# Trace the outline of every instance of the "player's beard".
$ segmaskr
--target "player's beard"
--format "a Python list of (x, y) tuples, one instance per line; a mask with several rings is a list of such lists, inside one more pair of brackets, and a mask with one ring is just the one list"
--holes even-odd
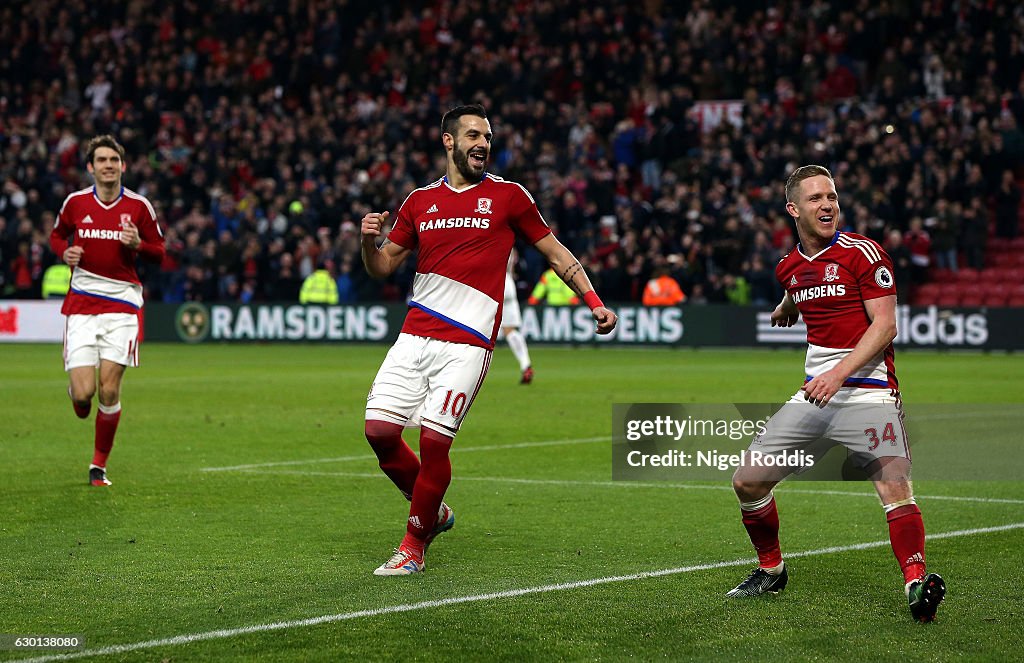
[(478, 168), (470, 164), (468, 154), (469, 150), (460, 150), (457, 145), (453, 151), (453, 161), (460, 175), (468, 182), (476, 182), (482, 178), (486, 165), (487, 158), (485, 156), (483, 164)]

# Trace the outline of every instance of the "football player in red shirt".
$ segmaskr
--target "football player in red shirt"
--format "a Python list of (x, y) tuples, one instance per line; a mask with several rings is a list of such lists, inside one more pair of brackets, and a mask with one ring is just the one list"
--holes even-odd
[[(486, 375), (501, 320), (507, 262), (517, 235), (540, 250), (557, 272), (590, 307), (599, 335), (613, 331), (617, 316), (602, 304), (578, 260), (553, 236), (530, 194), (520, 185), (485, 172), (493, 135), (484, 108), (471, 104), (449, 110), (442, 120), (442, 141), (447, 153), (446, 176), (412, 192), (400, 207), (394, 226), (379, 249), (376, 244), (390, 213), (368, 212), (362, 220), (362, 257), (369, 275), (381, 279), (393, 273), (416, 249), (416, 272), (407, 316), (398, 340), (388, 353), (370, 389), (366, 410), (365, 435), (377, 456), (381, 468), (411, 503), (406, 535), (392, 557), (374, 572), (378, 575), (407, 575), (423, 571), (425, 550), (434, 537), (454, 526), (454, 513), (442, 500), (451, 480), (450, 447)], [(420, 459), (401, 438), (404, 425), (420, 423)]]
[[(806, 382), (754, 439), (747, 452), (774, 456), (811, 449), (826, 450), (828, 445), (841, 443), (872, 480), (887, 516), (892, 548), (902, 571), (912, 616), (921, 622), (932, 621), (946, 590), (941, 576), (925, 572), (925, 527), (910, 484), (911, 463), (895, 366), (892, 342), (896, 335), (896, 292), (891, 261), (880, 245), (863, 236), (841, 231), (839, 199), (831, 173), (823, 166), (811, 165), (797, 168), (786, 181), (787, 211), (795, 220), (800, 244), (779, 262), (775, 274), (787, 293), (771, 317), (773, 326), (791, 327), (802, 314), (807, 327), (808, 347), (805, 364)], [(728, 593), (731, 598), (781, 592), (789, 580), (779, 541), (779, 517), (772, 488), (797, 468), (756, 466), (750, 460), (735, 471), (732, 484), (740, 502), (743, 523), (758, 554), (759, 564), (747, 579)]]
[(95, 423), (94, 454), (89, 473), (90, 483), (95, 486), (107, 486), (106, 466), (121, 415), (120, 390), (125, 368), (139, 363), (140, 314), (143, 303), (143, 289), (135, 267), (137, 256), (158, 264), (164, 256), (164, 239), (153, 207), (147, 199), (122, 185), (122, 176), (126, 169), (124, 148), (110, 134), (93, 137), (87, 145), (87, 170), (94, 177), (95, 185), (68, 195), (58, 213), (50, 239), (51, 249), (73, 270), (70, 288), (61, 307), (66, 319), (64, 346), (64, 364), (70, 380), (69, 392), (76, 415), (84, 419), (89, 415), (98, 380), (99, 402)]

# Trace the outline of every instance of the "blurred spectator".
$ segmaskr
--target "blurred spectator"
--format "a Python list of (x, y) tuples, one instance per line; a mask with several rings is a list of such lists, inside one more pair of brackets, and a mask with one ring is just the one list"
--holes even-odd
[(893, 264), (893, 275), (896, 283), (897, 299), (899, 303), (908, 303), (911, 285), (913, 281), (913, 256), (903, 241), (903, 235), (898, 229), (892, 229), (889, 234), (884, 247)]
[(744, 277), (750, 288), (751, 303), (758, 306), (764, 306), (777, 304), (781, 300), (780, 287), (775, 277), (774, 267), (775, 261), (771, 262), (772, 268), (768, 268), (760, 253), (755, 253), (751, 259), (749, 269), (745, 272)]
[(676, 280), (669, 275), (668, 265), (660, 265), (653, 270), (652, 277), (645, 286), (642, 297), (642, 305), (647, 306), (675, 306), (684, 302), (686, 297)]
[(345, 255), (341, 261), (338, 275), (336, 279), (336, 285), (338, 293), (338, 303), (345, 304), (355, 303), (357, 300), (357, 285), (352, 273), (353, 267), (353, 260), (351, 255)]
[(747, 305), (751, 303), (751, 289), (744, 276), (735, 275), (730, 273), (725, 275), (723, 279), (723, 289), (725, 296), (729, 303), (736, 305)]
[(988, 231), (988, 212), (980, 197), (971, 198), (970, 204), (965, 207), (962, 214), (963, 232), (962, 244), (968, 266), (973, 269), (980, 270), (984, 268), (985, 248)]
[[(945, 199), (940, 198), (936, 201), (932, 227), (933, 247), (937, 267), (955, 272), (958, 270), (957, 250), (960, 233), (960, 213), (962, 208), (959, 202), (951, 204)], [(897, 275), (897, 284), (901, 283)]]
[(555, 273), (553, 269), (549, 267), (541, 276), (528, 299), (528, 304), (532, 305), (543, 304), (550, 306), (558, 306), (575, 305), (579, 303), (579, 298), (571, 288)]
[(283, 253), (280, 257), (279, 267), (269, 291), (269, 299), (273, 301), (285, 302), (298, 300), (299, 294), (303, 281), (296, 272), (294, 266), (294, 257), (289, 253)]
[(907, 249), (910, 255), (911, 265), (911, 282), (921, 282), (931, 262), (931, 239), (929, 234), (923, 227), (923, 220), (919, 217), (915, 217), (910, 221), (909, 230), (903, 235), (901, 245)]
[(1007, 169), (1002, 172), (999, 187), (995, 194), (995, 204), (996, 236), (1005, 239), (1011, 239), (1017, 237), (1020, 223), (1019, 214), (1022, 195), (1020, 187), (1015, 182), (1012, 170)]
[(334, 277), (331, 272), (334, 266), (332, 261), (328, 260), (319, 264), (316, 270), (311, 273), (302, 283), (299, 295), (299, 302), (303, 304), (337, 304), (339, 300), (338, 288)]

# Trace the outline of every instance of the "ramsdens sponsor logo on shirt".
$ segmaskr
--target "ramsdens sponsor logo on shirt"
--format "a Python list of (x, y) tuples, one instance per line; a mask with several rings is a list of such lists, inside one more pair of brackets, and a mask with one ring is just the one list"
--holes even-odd
[(119, 230), (99, 229), (91, 228), (82, 228), (77, 231), (80, 238), (87, 239), (97, 239), (120, 240), (121, 236), (121, 231)]
[(490, 220), (486, 218), (474, 217), (454, 217), (456, 218), (438, 219), (421, 221), (419, 225), (419, 232), (437, 229), (474, 228), (481, 229), (488, 229), (490, 225)]
[(837, 285), (829, 285), (812, 287), (805, 289), (793, 294), (792, 298), (795, 303), (800, 303), (807, 300), (825, 297), (836, 297), (846, 295), (845, 285), (839, 284)]

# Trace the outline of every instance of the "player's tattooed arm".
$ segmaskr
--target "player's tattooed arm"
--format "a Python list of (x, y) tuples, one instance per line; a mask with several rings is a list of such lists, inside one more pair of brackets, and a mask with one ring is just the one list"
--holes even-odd
[(617, 316), (613, 311), (604, 306), (594, 289), (583, 267), (573, 254), (556, 239), (551, 233), (537, 241), (534, 245), (544, 256), (554, 270), (590, 308), (596, 324), (596, 334), (610, 334), (614, 329), (617, 322)]
[(537, 242), (535, 246), (547, 260), (556, 273), (574, 291), (576, 295), (582, 298), (584, 294), (594, 289), (582, 265), (577, 258), (550, 233)]
[(562, 280), (574, 291), (577, 296), (582, 297), (583, 291), (580, 285), (576, 281), (577, 274), (584, 274), (582, 264), (577, 260), (573, 260), (575, 261), (562, 271), (559, 275)]

